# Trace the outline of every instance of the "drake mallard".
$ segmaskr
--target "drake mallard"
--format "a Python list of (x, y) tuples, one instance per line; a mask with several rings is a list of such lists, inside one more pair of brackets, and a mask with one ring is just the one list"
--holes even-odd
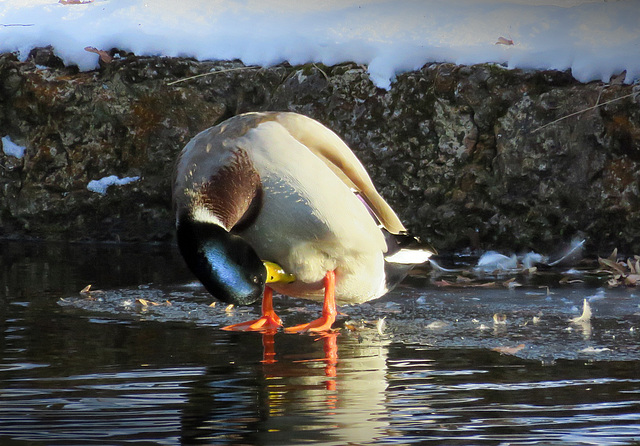
[(178, 246), (189, 268), (213, 296), (222, 301), (238, 305), (250, 305), (263, 296), (263, 314), (260, 319), (227, 327), (236, 330), (262, 330), (280, 327), (281, 321), (272, 308), (272, 290), (285, 295), (324, 301), (322, 317), (309, 323), (285, 329), (289, 331), (324, 331), (330, 329), (336, 317), (336, 303), (356, 304), (376, 299), (390, 290), (417, 264), (426, 262), (433, 251), (421, 246), (413, 247), (415, 239), (409, 236), (397, 215), (378, 193), (363, 166), (345, 143), (331, 130), (309, 117), (290, 112), (261, 112), (238, 115), (200, 133), (187, 144), (179, 155), (174, 172), (173, 193)]

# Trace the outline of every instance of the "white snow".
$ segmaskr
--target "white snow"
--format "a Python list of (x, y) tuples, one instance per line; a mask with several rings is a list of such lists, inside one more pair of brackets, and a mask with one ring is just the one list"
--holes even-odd
[(510, 257), (501, 254), (494, 251), (488, 251), (481, 256), (476, 266), (476, 270), (487, 272), (499, 271), (516, 270), (518, 266), (517, 261), (517, 257), (515, 254)]
[[(388, 88), (397, 73), (418, 68), (429, 62), (453, 62), (459, 64), (494, 62), (511, 68), (572, 70), (573, 77), (584, 82), (594, 80), (608, 81), (612, 75), (627, 71), (625, 82), (630, 83), (640, 79), (640, 0), (348, 0), (181, 0), (98, 0), (85, 4), (61, 4), (56, 0), (6, 0), (0, 3), (0, 52), (18, 52), (24, 60), (33, 47), (52, 45), (66, 64), (76, 64), (85, 71), (98, 66), (98, 55), (84, 50), (88, 45), (105, 51), (115, 47), (142, 55), (188, 56), (200, 59), (241, 59), (244, 63), (266, 66), (288, 61), (293, 64), (319, 62), (329, 65), (349, 61), (367, 65), (372, 80), (380, 87)], [(500, 37), (514, 45), (496, 44)]]
[(2, 145), (3, 151), (7, 156), (12, 156), (19, 159), (23, 158), (26, 148), (18, 145), (13, 142), (8, 135), (1, 138)]
[(141, 178), (139, 176), (120, 178), (114, 175), (104, 177), (98, 180), (92, 180), (88, 183), (87, 188), (89, 190), (98, 193), (102, 195), (106, 194), (108, 187), (113, 186), (119, 186), (128, 184), (137, 181)]
[(547, 261), (546, 257), (540, 254), (533, 252), (529, 252), (522, 257), (521, 261), (523, 269), (529, 269), (540, 263), (546, 263)]

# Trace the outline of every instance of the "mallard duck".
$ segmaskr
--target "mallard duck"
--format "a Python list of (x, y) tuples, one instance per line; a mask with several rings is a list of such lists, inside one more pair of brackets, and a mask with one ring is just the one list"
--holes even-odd
[(413, 266), (427, 261), (433, 249), (409, 246), (414, 242), (393, 210), (378, 193), (363, 166), (344, 142), (331, 130), (309, 117), (290, 112), (261, 112), (238, 115), (200, 133), (187, 144), (179, 155), (174, 172), (173, 193), (178, 245), (187, 265), (210, 293), (219, 300), (236, 305), (249, 305), (263, 297), (262, 318), (224, 328), (234, 330), (262, 330), (281, 327), (281, 321), (272, 308), (272, 290), (285, 295), (324, 301), (321, 318), (285, 330), (293, 332), (330, 330), (336, 316), (336, 304), (356, 304), (378, 298), (394, 287)]

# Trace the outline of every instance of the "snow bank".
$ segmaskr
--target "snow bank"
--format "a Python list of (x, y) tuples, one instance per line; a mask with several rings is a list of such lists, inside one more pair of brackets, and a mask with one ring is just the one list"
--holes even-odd
[[(170, 0), (95, 0), (89, 4), (63, 5), (54, 0), (22, 0), (0, 3), (0, 51), (19, 52), (24, 59), (33, 47), (52, 45), (67, 64), (77, 64), (83, 70), (96, 69), (98, 56), (83, 49), (88, 46), (106, 50), (116, 47), (142, 55), (188, 56), (200, 59), (241, 59), (245, 64), (271, 65), (286, 61), (295, 64), (319, 62), (329, 65), (349, 61), (366, 64), (372, 79), (379, 87), (388, 88), (397, 73), (418, 68), (428, 62), (452, 62), (460, 64), (495, 62), (511, 68), (571, 70), (575, 78), (584, 82), (595, 80), (608, 81), (612, 75), (627, 70), (625, 83), (640, 79), (640, 0), (624, 0), (609, 2), (602, 0), (448, 0), (379, 0), (375, 1), (329, 0), (324, 2), (269, 0), (188, 0), (177, 2)], [(496, 44), (501, 38), (512, 45)]]

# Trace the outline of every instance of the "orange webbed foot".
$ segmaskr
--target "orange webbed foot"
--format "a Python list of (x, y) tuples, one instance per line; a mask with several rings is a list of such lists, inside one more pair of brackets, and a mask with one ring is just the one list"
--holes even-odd
[(258, 319), (231, 325), (223, 327), (222, 330), (231, 331), (275, 331), (282, 327), (282, 322), (273, 309), (273, 304), (272, 300), (273, 292), (270, 287), (265, 287), (262, 305), (262, 316)]
[(335, 298), (335, 271), (330, 271), (326, 273), (324, 280), (325, 292), (322, 315), (321, 317), (311, 322), (291, 327), (285, 328), (285, 332), (291, 333), (310, 332), (322, 332), (331, 331), (331, 326), (335, 321), (337, 313)]
[(325, 318), (324, 316), (311, 322), (285, 328), (285, 332), (289, 333), (310, 332), (321, 332), (330, 331), (333, 324), (335, 320), (335, 316), (333, 317)]
[(231, 331), (262, 331), (275, 330), (279, 329), (282, 325), (281, 321), (279, 317), (274, 318), (269, 316), (263, 316), (258, 319), (235, 324), (223, 327), (222, 330)]

